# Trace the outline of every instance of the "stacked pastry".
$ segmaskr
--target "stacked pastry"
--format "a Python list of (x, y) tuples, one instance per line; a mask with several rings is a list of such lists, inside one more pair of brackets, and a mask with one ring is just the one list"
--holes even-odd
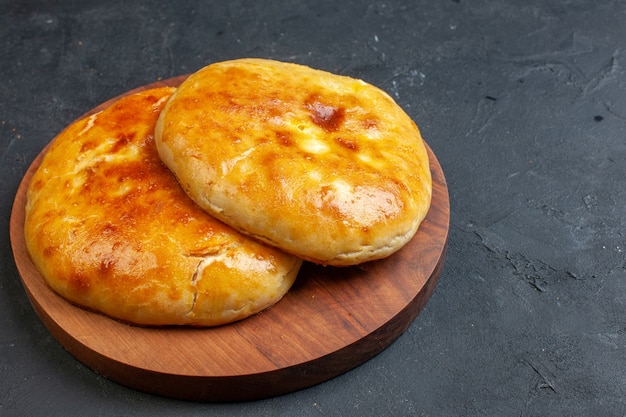
[(240, 320), (272, 306), (288, 292), (296, 278), (303, 260), (330, 266), (349, 266), (390, 256), (412, 239), (430, 207), (432, 188), (427, 152), (417, 126), (387, 93), (362, 81), (294, 64), (258, 59), (241, 59), (209, 65), (188, 77), (180, 86), (152, 89), (122, 98), (107, 109), (72, 124), (53, 140), (31, 181), (27, 196), (25, 236), (29, 254), (49, 286), (72, 303), (132, 324), (215, 326)]

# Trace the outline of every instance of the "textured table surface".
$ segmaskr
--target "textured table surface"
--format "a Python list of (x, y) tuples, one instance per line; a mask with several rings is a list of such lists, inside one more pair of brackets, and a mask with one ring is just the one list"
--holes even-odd
[[(0, 415), (97, 416), (235, 415), (240, 416), (453, 416), (626, 415), (626, 186), (626, 2), (577, 0), (559, 2), (498, 0), (398, 1), (372, 2), (361, 1), (205, 1), (0, 1), (0, 217)], [(416, 122), (443, 167), (449, 187), (451, 207), (450, 238), (446, 264), (433, 296), (407, 331), (384, 352), (354, 370), (312, 388), (261, 401), (231, 404), (193, 403), (152, 396), (126, 388), (95, 373), (68, 354), (42, 325), (25, 295), (12, 256), (9, 235), (10, 208), (21, 177), (48, 141), (75, 118), (111, 97), (153, 81), (191, 72), (215, 61), (252, 56), (295, 62), (364, 79), (388, 91)]]

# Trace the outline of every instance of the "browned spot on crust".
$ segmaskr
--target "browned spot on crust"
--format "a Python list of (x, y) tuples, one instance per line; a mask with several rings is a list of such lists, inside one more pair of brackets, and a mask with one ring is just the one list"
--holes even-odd
[(96, 143), (93, 141), (85, 141), (81, 146), (80, 153), (84, 153), (89, 151), (95, 148), (96, 147)]
[(71, 277), (69, 282), (72, 288), (76, 290), (78, 292), (82, 292), (84, 293), (88, 291), (90, 286), (90, 280), (81, 274), (80, 273), (76, 273), (71, 276)]
[(49, 257), (53, 256), (53, 254), (57, 252), (58, 248), (55, 246), (49, 246), (43, 249), (43, 253), (44, 257)]
[(275, 132), (276, 137), (279, 143), (285, 146), (289, 146), (293, 145), (292, 135), (290, 132), (284, 131), (279, 131)]
[(341, 107), (337, 107), (325, 104), (320, 101), (314, 96), (305, 102), (305, 107), (309, 112), (311, 121), (322, 128), (325, 132), (332, 132), (338, 130), (345, 118), (345, 108)]
[(334, 140), (339, 144), (345, 148), (353, 151), (357, 151), (358, 149), (358, 145), (356, 141), (350, 139), (346, 139), (341, 137), (338, 137)]

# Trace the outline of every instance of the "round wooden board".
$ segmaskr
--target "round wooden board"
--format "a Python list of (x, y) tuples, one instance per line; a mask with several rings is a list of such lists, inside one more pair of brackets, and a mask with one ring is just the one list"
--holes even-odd
[[(10, 222), (10, 234), (15, 261), (28, 297), (41, 320), (64, 348), (90, 368), (116, 382), (141, 391), (180, 399), (204, 401), (237, 401), (261, 399), (294, 391), (326, 381), (363, 363), (386, 348), (407, 329), (431, 295), (443, 266), (448, 235), (450, 210), (447, 186), (442, 170), (432, 150), (428, 148), (433, 179), (433, 197), (430, 211), (414, 238), (401, 250), (386, 259), (346, 268), (324, 267), (305, 263), (294, 286), (280, 302), (268, 310), (239, 322), (215, 328), (145, 328), (128, 325), (72, 305), (51, 291), (31, 261), (25, 247), (23, 223), (27, 187), (47, 148), (33, 161), (17, 191)], [(127, 92), (123, 96), (154, 87), (179, 85), (186, 76), (161, 81)], [(85, 116), (103, 109), (122, 96), (118, 96), (89, 111)]]

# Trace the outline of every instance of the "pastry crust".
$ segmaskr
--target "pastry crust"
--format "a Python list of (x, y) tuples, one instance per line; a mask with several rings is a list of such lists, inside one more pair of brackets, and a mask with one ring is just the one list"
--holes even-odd
[(413, 237), (430, 206), (432, 187), (427, 152), (417, 126), (387, 93), (363, 81), (294, 64), (260, 59), (240, 59), (210, 65), (193, 74), (180, 85), (160, 115), (155, 132), (157, 148), (162, 160), (174, 172), (182, 186), (196, 203), (221, 220), (237, 229), (269, 244), (313, 262), (338, 266), (351, 265), (388, 256), (399, 249)]
[(153, 131), (159, 112), (175, 89), (166, 87), (141, 92), (122, 99), (103, 111), (73, 123), (54, 140), (33, 177), (28, 190), (25, 223), (25, 238), (29, 254), (48, 284), (58, 293), (73, 303), (126, 322), (141, 325), (181, 325), (214, 326), (242, 319), (269, 307), (280, 299), (294, 282), (301, 263), (299, 259), (244, 236), (210, 216), (188, 198), (170, 171), (161, 162), (154, 144)]

